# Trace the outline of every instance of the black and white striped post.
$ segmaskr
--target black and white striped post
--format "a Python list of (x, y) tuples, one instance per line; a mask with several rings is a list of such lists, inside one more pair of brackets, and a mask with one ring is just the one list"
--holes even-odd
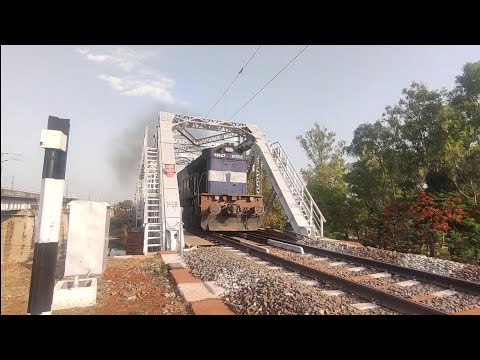
[(46, 149), (45, 150), (40, 199), (38, 221), (35, 234), (35, 244), (30, 288), (28, 308), (27, 312), (33, 315), (50, 314), (51, 310), (55, 280), (56, 264), (63, 198), (69, 133), (70, 127), (70, 120), (49, 116), (47, 129), (42, 130), (40, 146)]

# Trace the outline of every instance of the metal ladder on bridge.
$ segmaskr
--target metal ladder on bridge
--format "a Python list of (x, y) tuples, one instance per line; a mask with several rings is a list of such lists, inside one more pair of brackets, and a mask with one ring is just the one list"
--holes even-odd
[(248, 128), (256, 138), (256, 148), (262, 156), (263, 163), (271, 181), (272, 185), (295, 232), (300, 233), (314, 239), (318, 239), (323, 237), (323, 223), (326, 221), (301, 178), (297, 173), (286, 153), (278, 142), (271, 144), (261, 132), (257, 126), (253, 124), (248, 124)]
[(310, 226), (314, 226), (315, 238), (323, 238), (323, 223), (326, 221), (312, 197), (303, 181), (297, 173), (286, 153), (279, 143), (276, 142), (270, 145), (270, 149), (274, 159), (288, 185), (291, 190), (296, 202), (305, 218), (308, 222)]
[(145, 165), (145, 183), (143, 196), (145, 200), (144, 215), (144, 254), (150, 251), (158, 251), (163, 250), (163, 242), (161, 216), (162, 207), (160, 202), (159, 173), (158, 149), (155, 147), (146, 147)]

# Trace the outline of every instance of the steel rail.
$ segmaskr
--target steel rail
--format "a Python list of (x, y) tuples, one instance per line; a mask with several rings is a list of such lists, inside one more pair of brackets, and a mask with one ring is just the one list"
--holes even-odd
[(296, 245), (302, 246), (305, 252), (320, 256), (326, 256), (341, 260), (368, 266), (376, 268), (380, 270), (388, 271), (398, 275), (409, 277), (432, 284), (447, 288), (454, 288), (457, 290), (477, 296), (480, 296), (480, 284), (470, 281), (446, 276), (424, 271), (387, 263), (377, 260), (370, 259), (348, 254), (346, 254), (302, 244), (295, 241), (286, 240), (285, 238), (274, 237), (272, 231), (265, 234), (259, 234), (241, 233), (240, 236), (246, 237), (252, 240), (262, 241), (272, 238), (274, 240)]
[(256, 247), (241, 242), (237, 240), (231, 239), (228, 236), (211, 232), (205, 232), (200, 235), (240, 249), (245, 252), (267, 261), (305, 276), (341, 289), (345, 291), (356, 295), (403, 314), (412, 315), (448, 315), (448, 313), (429, 307), (389, 293), (384, 291), (354, 282), (350, 280), (309, 267), (260, 250)]

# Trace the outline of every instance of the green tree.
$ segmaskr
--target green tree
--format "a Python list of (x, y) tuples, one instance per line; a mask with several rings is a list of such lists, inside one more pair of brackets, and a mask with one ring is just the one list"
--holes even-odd
[(456, 175), (453, 179), (457, 188), (463, 195), (472, 200), (475, 205), (478, 205), (478, 198), (480, 194), (480, 61), (473, 63), (467, 63), (463, 68), (463, 73), (456, 78), (456, 87), (450, 92), (450, 105), (458, 120), (463, 142), (461, 148), (460, 159), (455, 164)]
[(480, 144), (472, 144), (466, 153), (464, 158), (459, 161), (458, 168), (458, 179), (460, 183), (457, 186), (459, 191), (473, 201), (474, 206), (479, 206), (480, 188)]
[(362, 124), (355, 130), (352, 142), (346, 149), (348, 154), (360, 160), (353, 164), (345, 179), (349, 183), (354, 194), (357, 190), (362, 192), (364, 197), (360, 196), (372, 210), (382, 211), (386, 204), (403, 196), (414, 189), (419, 180), (415, 181), (415, 170), (412, 175), (411, 163), (404, 161), (409, 155), (409, 151), (402, 142), (400, 136), (400, 124), (394, 122), (378, 121), (373, 124)]
[(314, 122), (314, 128), (310, 130), (304, 135), (297, 136), (298, 141), (313, 164), (308, 164), (308, 168), (301, 171), (304, 178), (308, 183), (318, 183), (325, 187), (330, 188), (334, 187), (345, 188), (345, 184), (343, 180), (343, 176), (346, 167), (346, 163), (343, 157), (343, 149), (345, 145), (345, 141), (340, 141), (336, 143), (334, 132), (329, 132), (325, 127), (321, 128), (317, 122)]
[[(480, 219), (472, 209), (478, 208), (478, 199), (480, 195), (480, 61), (464, 65), (462, 74), (456, 77), (456, 87), (452, 90), (431, 90), (426, 85), (415, 82), (407, 89), (403, 89), (401, 100), (395, 105), (386, 107), (381, 119), (374, 123), (362, 124), (355, 130), (352, 142), (346, 149), (347, 153), (357, 160), (347, 168), (344, 179), (348, 186), (347, 194), (367, 210), (367, 219), (362, 219), (365, 233), (376, 233), (384, 246), (414, 248), (420, 243), (416, 240), (428, 234), (430, 254), (434, 252), (434, 247), (446, 237), (452, 254), (473, 254), (478, 257), (477, 229)], [(435, 216), (440, 219), (437, 208), (431, 204), (428, 211), (432, 212), (434, 218), (419, 224), (415, 211), (399, 212), (402, 204), (416, 201), (425, 188), (432, 195), (432, 199), (440, 199), (443, 193), (458, 191), (465, 200), (465, 211), (473, 215), (467, 216), (461, 224), (454, 224), (440, 235)], [(416, 223), (420, 227), (413, 231), (411, 226)]]
[(327, 220), (325, 232), (328, 236), (336, 238), (348, 238), (349, 232), (349, 223), (351, 219), (356, 218), (352, 213), (354, 207), (349, 206), (349, 197), (347, 191), (347, 186), (343, 178), (347, 167), (346, 161), (343, 157), (343, 149), (345, 145), (344, 141), (336, 141), (334, 132), (330, 132), (324, 127), (320, 127), (318, 123), (314, 123), (314, 127), (303, 135), (297, 136), (297, 139), (312, 163), (308, 165), (308, 169), (302, 169), (301, 172), (306, 182), (307, 187), (313, 198)]
[(131, 211), (133, 207), (133, 202), (130, 200), (124, 200), (118, 204), (120, 208), (124, 211)]
[(480, 258), (480, 208), (472, 200), (467, 198), (464, 204), (463, 209), (465, 213), (465, 216), (461, 222), (454, 225), (452, 230), (447, 238), (447, 242), (449, 247), (451, 257), (454, 258), (460, 257), (463, 261), (464, 258), (472, 258), (479, 262)]
[(467, 63), (463, 68), (463, 73), (456, 77), (456, 87), (450, 94), (452, 106), (461, 111), (461, 115), (469, 125), (473, 126), (476, 129), (472, 135), (478, 143), (480, 124), (480, 61), (472, 63)]

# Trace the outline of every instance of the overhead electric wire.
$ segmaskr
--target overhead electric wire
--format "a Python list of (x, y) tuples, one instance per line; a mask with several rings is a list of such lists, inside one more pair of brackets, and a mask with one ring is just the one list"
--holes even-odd
[(299, 56), (310, 46), (308, 45), (302, 49), (290, 62), (286, 65), (269, 81), (250, 99), (239, 109), (237, 110), (229, 120), (233, 119), (243, 108), (247, 105), (264, 89), (284, 70)]
[(228, 87), (213, 106), (207, 114), (206, 116), (205, 114), (205, 119), (210, 114), (217, 105), (222, 98), (227, 92), (237, 79), (243, 72), (253, 58), (262, 46), (263, 45), (260, 45), (253, 54), (247, 62), (240, 70), (237, 75), (233, 80)]

